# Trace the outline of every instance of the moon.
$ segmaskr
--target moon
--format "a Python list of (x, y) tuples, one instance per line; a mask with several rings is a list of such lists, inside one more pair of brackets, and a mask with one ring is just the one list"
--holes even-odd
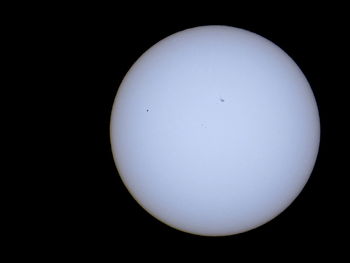
[(278, 46), (261, 36), (242, 29), (226, 26), (200, 26), (175, 33), (160, 41), (150, 48), (133, 64), (120, 85), (112, 109), (110, 125), (110, 135), (113, 157), (121, 179), (134, 199), (151, 215), (163, 223), (180, 231), (203, 236), (220, 236), (233, 235), (254, 229), (272, 220), (288, 207), (300, 193), (311, 175), (317, 156), (320, 139), (320, 122), (316, 101), (308, 81), (296, 63)]

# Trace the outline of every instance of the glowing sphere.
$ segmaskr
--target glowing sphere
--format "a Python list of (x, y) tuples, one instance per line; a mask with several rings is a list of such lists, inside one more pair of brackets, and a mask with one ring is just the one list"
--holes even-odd
[(202, 26), (178, 32), (160, 41), (143, 54), (131, 68), (120, 85), (112, 110), (110, 131), (113, 156), (122, 180), (133, 197), (145, 210), (162, 222), (176, 229), (194, 234), (213, 236), (230, 235), (250, 230), (270, 221), (290, 205), (302, 190), (312, 171), (317, 156), (320, 136), (319, 114), (313, 93), (303, 73), (288, 55), (272, 42), (252, 32), (227, 26)]

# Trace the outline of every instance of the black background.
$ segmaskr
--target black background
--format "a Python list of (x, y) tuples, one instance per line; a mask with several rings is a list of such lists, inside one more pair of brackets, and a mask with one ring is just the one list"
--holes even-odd
[[(72, 248), (102, 246), (118, 253), (127, 248), (148, 248), (152, 251), (164, 246), (174, 254), (186, 249), (201, 249), (203, 254), (220, 249), (233, 254), (245, 249), (250, 252), (262, 247), (265, 251), (284, 250), (287, 255), (302, 251), (309, 251), (313, 247), (324, 252), (331, 248), (342, 249), (341, 242), (345, 230), (339, 226), (343, 212), (341, 202), (343, 193), (340, 189), (343, 173), (337, 166), (340, 161), (338, 146), (333, 139), (338, 136), (339, 120), (338, 114), (343, 106), (338, 99), (343, 93), (341, 84), (337, 82), (342, 66), (336, 61), (341, 57), (340, 46), (343, 41), (343, 35), (340, 29), (344, 22), (342, 16), (334, 10), (304, 10), (302, 6), (288, 13), (289, 7), (278, 7), (272, 14), (262, 13), (258, 16), (249, 12), (242, 13), (233, 9), (226, 13), (214, 11), (203, 14), (199, 10), (187, 13), (175, 12), (170, 15), (168, 8), (156, 7), (163, 9), (136, 13), (117, 8), (111, 13), (89, 12), (61, 30), (59, 23), (54, 27), (65, 37), (53, 39), (59, 47), (56, 54), (62, 70), (56, 77), (54, 84), (60, 110), (55, 113), (58, 123), (57, 153), (62, 157), (55, 164), (55, 177), (62, 185), (55, 203), (61, 212), (53, 212), (54, 223), (48, 226), (48, 236), (57, 236), (61, 243), (68, 244)], [(256, 229), (238, 235), (223, 237), (205, 237), (188, 234), (168, 227), (151, 216), (138, 205), (129, 194), (120, 179), (113, 160), (109, 138), (109, 124), (112, 105), (119, 86), (127, 71), (142, 53), (163, 38), (178, 31), (201, 25), (227, 25), (242, 28), (256, 33), (274, 42), (291, 56), (304, 73), (312, 88), (318, 104), (321, 121), (321, 142), (318, 158), (311, 178), (295, 202), (274, 220)], [(62, 72), (67, 78), (60, 78)]]

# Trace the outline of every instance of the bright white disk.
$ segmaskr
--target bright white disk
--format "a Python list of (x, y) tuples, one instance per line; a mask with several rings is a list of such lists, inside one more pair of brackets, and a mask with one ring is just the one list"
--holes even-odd
[(121, 178), (132, 195), (142, 207), (159, 220), (176, 229), (195, 234), (213, 236), (230, 235), (250, 230), (268, 222), (288, 207), (301, 191), (310, 176), (318, 153), (320, 130), (318, 110), (313, 93), (304, 75), (290, 57), (272, 42), (258, 35), (241, 29), (224, 26), (204, 26), (178, 32), (160, 41), (141, 56), (128, 72), (119, 88), (114, 104), (111, 117), (111, 142), (114, 159)]

